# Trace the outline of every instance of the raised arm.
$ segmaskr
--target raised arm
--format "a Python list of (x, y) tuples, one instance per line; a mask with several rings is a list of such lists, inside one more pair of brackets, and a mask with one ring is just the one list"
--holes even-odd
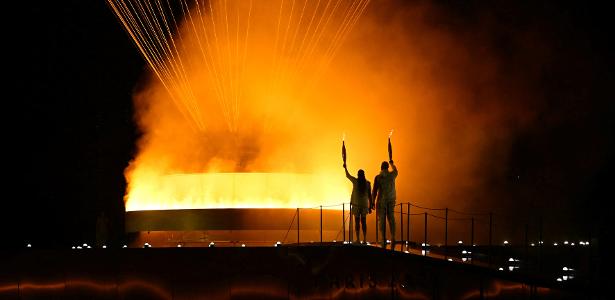
[(350, 181), (354, 183), (357, 179), (358, 178), (353, 177), (348, 171), (346, 166), (344, 165), (345, 172), (346, 176)]
[(395, 178), (396, 176), (397, 178), (398, 172), (397, 167), (395, 165), (392, 159), (390, 162), (389, 162), (392, 168), (392, 172), (391, 172)]

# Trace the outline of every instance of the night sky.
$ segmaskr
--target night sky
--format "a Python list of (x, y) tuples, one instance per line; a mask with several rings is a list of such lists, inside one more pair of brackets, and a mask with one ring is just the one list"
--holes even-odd
[[(133, 120), (132, 94), (146, 70), (143, 59), (104, 0), (52, 2), (58, 5), (31, 3), (13, 11), (4, 44), (11, 54), (4, 55), (8, 70), (3, 102), (5, 159), (8, 163), (2, 213), (3, 243), (16, 246), (29, 242), (54, 247), (66, 247), (76, 242), (94, 242), (96, 215), (104, 209), (113, 223), (114, 242), (121, 243), (123, 227), (123, 197), (125, 186), (123, 172), (135, 151), (135, 143), (139, 133)], [(613, 170), (613, 69), (612, 22), (607, 7), (579, 5), (559, 2), (511, 1), (487, 4), (476, 1), (443, 2), (435, 4), (433, 23), (447, 30), (471, 31), (487, 24), (492, 27), (490, 38), (503, 59), (510, 62), (504, 67), (517, 74), (531, 73), (536, 78), (534, 89), (542, 95), (543, 102), (530, 104), (538, 110), (538, 116), (530, 127), (514, 135), (505, 178), (493, 178), (495, 192), (525, 199), (517, 209), (540, 209), (547, 219), (550, 215), (592, 231), (594, 236), (606, 237), (607, 219), (612, 216), (614, 196), (610, 174)], [(526, 65), (523, 56), (533, 45), (520, 49), (518, 36), (537, 36), (536, 52), (546, 53), (539, 69)], [(408, 1), (385, 1), (406, 5)]]

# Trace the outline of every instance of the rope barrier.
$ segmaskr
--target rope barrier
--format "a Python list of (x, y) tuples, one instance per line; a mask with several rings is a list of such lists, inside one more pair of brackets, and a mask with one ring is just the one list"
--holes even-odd
[(473, 215), (489, 215), (489, 213), (474, 213), (464, 212), (453, 209), (449, 209), (449, 211), (457, 213), (457, 214), (468, 215), (472, 216)]
[[(341, 232), (345, 230), (345, 228), (341, 228), (343, 229), (339, 230), (335, 237), (335, 240), (337, 240)], [(348, 221), (350, 217), (350, 215), (348, 215), (345, 220), (345, 222), (349, 222)], [(349, 230), (352, 230), (352, 228), (349, 228)]]
[(433, 210), (442, 211), (447, 209), (445, 208), (431, 208), (419, 206), (414, 204), (410, 203), (411, 206), (426, 210)]
[(292, 223), (293, 224), (295, 219), (297, 215), (297, 212), (299, 211), (296, 211), (291, 222), (282, 242), (285, 242), (287, 238), (288, 234), (290, 231), (292, 227)]
[(447, 220), (445, 219), (447, 218), (438, 216), (428, 213), (426, 213), (427, 215), (440, 219)]

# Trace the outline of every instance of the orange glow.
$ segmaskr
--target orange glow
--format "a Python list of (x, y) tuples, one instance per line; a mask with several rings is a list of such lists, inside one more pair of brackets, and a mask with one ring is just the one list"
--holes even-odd
[[(128, 183), (125, 198), (126, 210), (234, 207), (310, 207), (348, 202), (352, 185), (345, 177), (340, 156), (340, 134), (346, 143), (348, 168), (353, 175), (362, 168), (371, 182), (377, 173), (381, 162), (387, 160), (387, 138), (395, 128), (393, 150), (400, 175), (397, 183), (398, 201), (437, 207), (450, 203), (461, 210), (474, 201), (489, 201), (488, 194), (478, 194), (488, 183), (486, 174), (503, 172), (498, 164), (488, 165), (480, 158), (489, 153), (497, 163), (506, 158), (508, 146), (504, 143), (515, 127), (529, 119), (523, 109), (498, 105), (489, 99), (523, 96), (523, 90), (500, 92), (496, 59), (487, 52), (480, 52), (480, 60), (470, 59), (481, 43), (469, 43), (454, 34), (432, 27), (426, 19), (433, 13), (428, 5), (407, 6), (401, 11), (388, 1), (346, 0), (333, 1), (285, 0), (172, 1), (173, 15), (166, 6), (157, 7), (155, 2), (140, 0), (107, 0), (150, 67), (150, 71), (134, 95), (137, 122), (142, 134), (135, 157), (124, 172)], [(150, 22), (146, 22), (147, 13), (156, 15)], [(135, 5), (152, 2), (152, 7)]]
[(136, 184), (130, 195), (132, 199), (126, 205), (127, 211), (142, 210), (206, 208), (278, 208), (282, 207), (289, 208), (303, 207), (307, 205), (330, 204), (339, 204), (346, 198), (349, 192), (346, 185), (338, 180), (329, 180), (325, 177), (309, 174), (287, 173), (197, 173), (195, 174), (179, 174), (148, 178), (147, 182), (140, 184)]

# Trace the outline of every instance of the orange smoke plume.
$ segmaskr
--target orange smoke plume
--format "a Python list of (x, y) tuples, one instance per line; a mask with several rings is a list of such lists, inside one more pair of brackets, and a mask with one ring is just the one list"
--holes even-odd
[[(125, 198), (127, 210), (227, 207), (307, 207), (348, 202), (351, 186), (344, 176), (339, 154), (339, 132), (348, 133), (349, 170), (365, 169), (368, 179), (377, 175), (381, 161), (387, 160), (387, 135), (395, 128), (396, 164), (401, 172), (398, 178), (398, 201), (437, 205), (453, 200), (462, 201), (457, 207), (463, 208), (482, 184), (480, 158), (483, 152), (497, 146), (497, 136), (507, 136), (509, 129), (504, 124), (524, 120), (525, 114), (513, 108), (484, 104), (481, 111), (471, 107), (473, 89), (479, 84), (489, 84), (491, 76), (497, 73), (497, 66), (486, 53), (481, 62), (470, 59), (472, 45), (461, 45), (454, 35), (439, 31), (424, 24), (424, 18), (430, 11), (430, 7), (414, 6), (399, 11), (388, 1), (343, 0), (339, 1), (280, 0), (276, 1), (197, 1), (176, 7), (127, 5), (133, 1), (108, 0), (152, 69), (147, 83), (135, 96), (138, 124), (143, 133), (138, 145), (138, 153), (126, 171), (128, 186)], [(484, 90), (484, 96), (496, 97), (498, 88)], [(475, 74), (471, 79), (465, 73), (471, 65)]]

